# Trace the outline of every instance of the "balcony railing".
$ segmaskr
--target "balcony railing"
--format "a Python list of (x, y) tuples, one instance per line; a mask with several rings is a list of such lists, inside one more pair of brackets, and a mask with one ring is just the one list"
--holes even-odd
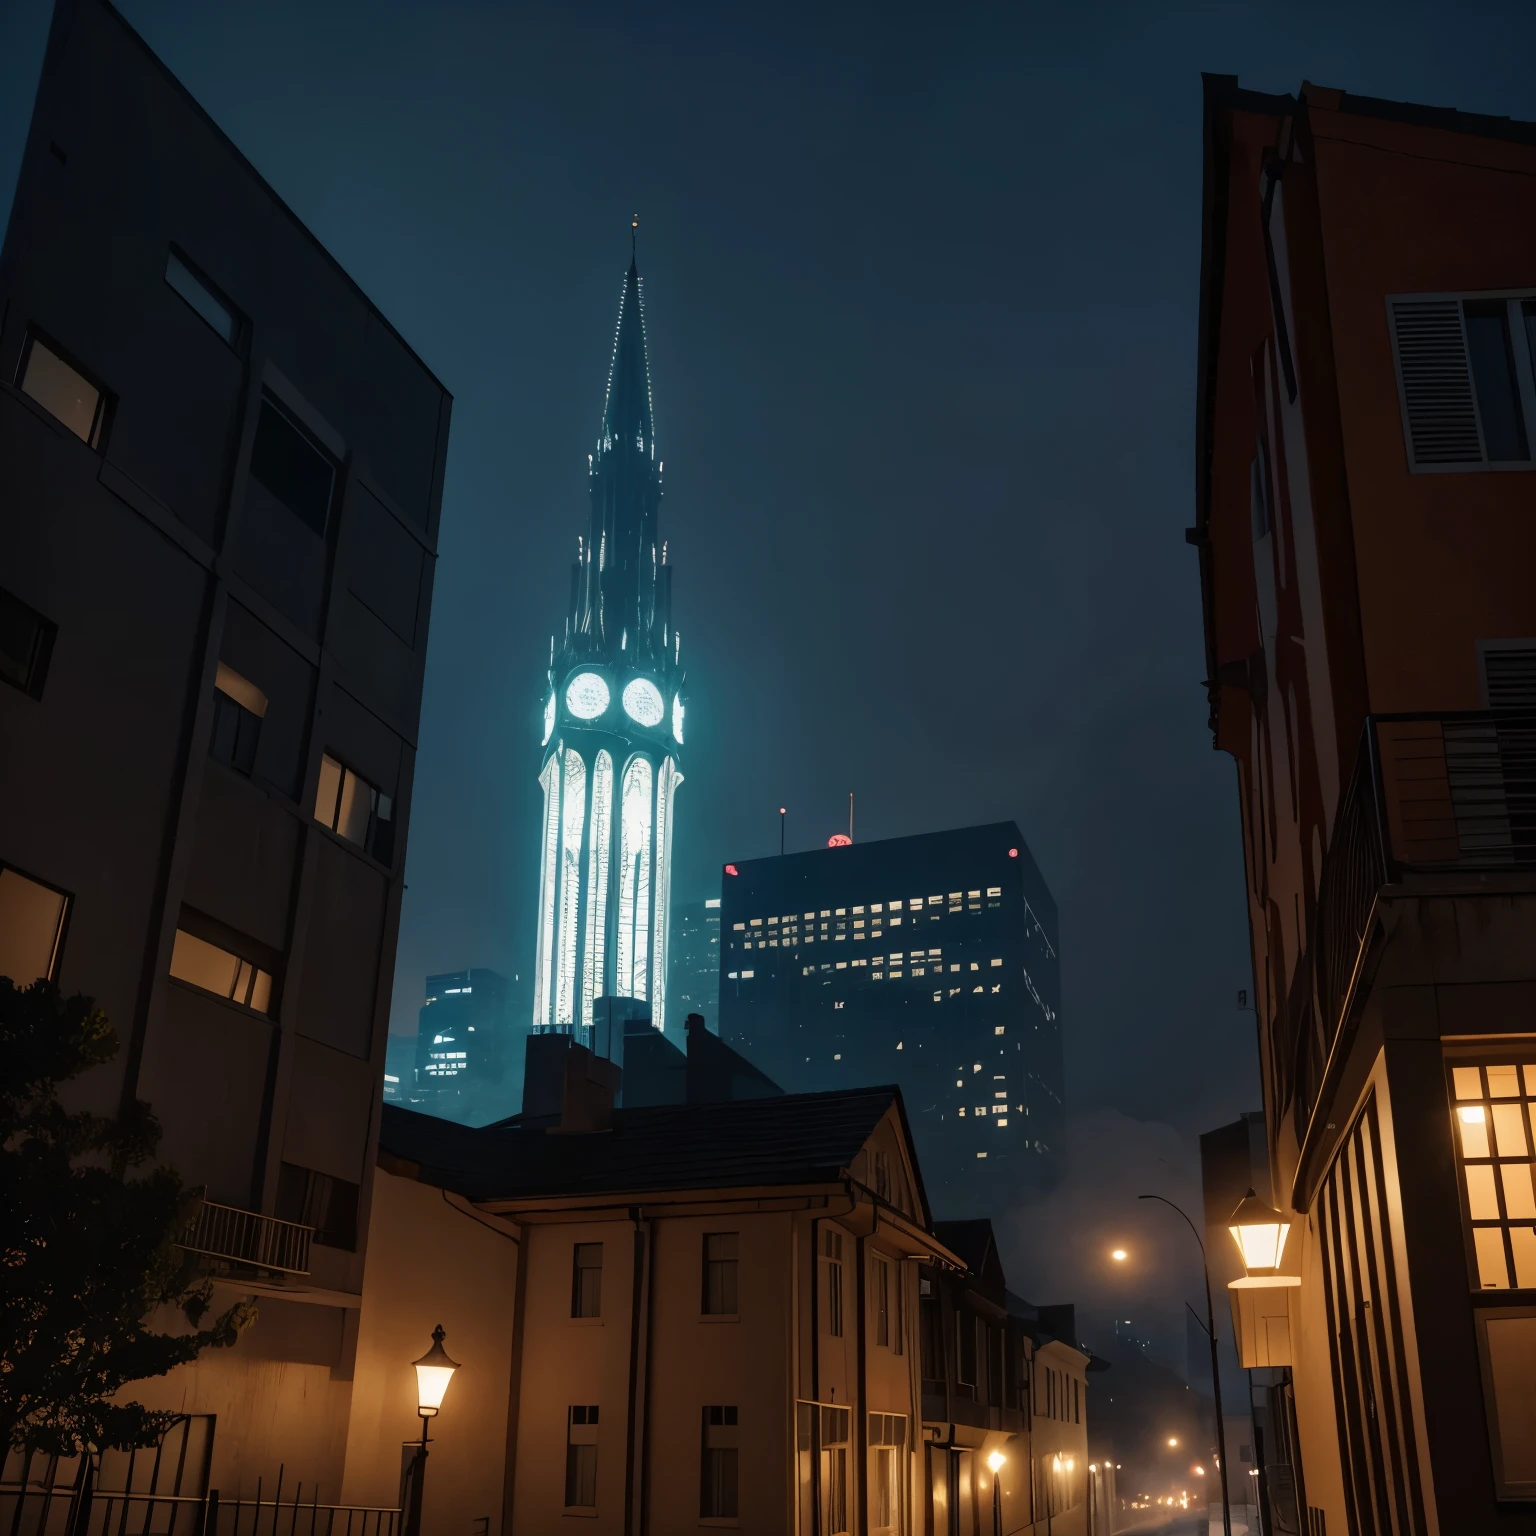
[(187, 1252), (284, 1274), (307, 1275), (310, 1271), (310, 1251), (314, 1228), (203, 1200), (179, 1241)]
[(1303, 1144), (1341, 1035), (1350, 1024), (1371, 948), (1378, 899), (1385, 890), (1415, 886), (1436, 891), (1468, 880), (1485, 887), (1489, 874), (1536, 877), (1536, 712), (1499, 711), (1433, 715), (1377, 715), (1367, 719), (1353, 775), (1342, 798), (1320, 879), (1311, 945), (1297, 964), (1274, 1061), (1279, 1102), (1292, 1101), (1298, 1138)]

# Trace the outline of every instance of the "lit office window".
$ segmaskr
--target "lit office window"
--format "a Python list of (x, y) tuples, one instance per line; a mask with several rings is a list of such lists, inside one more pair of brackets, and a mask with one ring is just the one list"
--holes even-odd
[(1466, 1208), (1470, 1223), (1477, 1285), (1483, 1289), (1536, 1288), (1536, 1195), (1532, 1178), (1531, 1101), (1536, 1098), (1536, 1066), (1507, 1064), (1453, 1065), (1451, 1073)]
[(345, 839), (363, 848), (382, 863), (391, 863), (394, 823), (391, 797), (382, 794), (376, 787), (328, 754), (323, 754), (317, 784), (314, 818)]
[(92, 449), (100, 448), (104, 425), (106, 398), (104, 392), (39, 336), (30, 334), (25, 344), (18, 375), (20, 388)]
[(71, 898), (65, 893), (44, 884), (8, 866), (0, 865), (0, 975), (8, 976), (19, 986), (26, 986), (39, 979), (55, 979)]
[(270, 1008), (272, 978), (270, 972), (223, 948), (178, 928), (174, 941), (169, 975), (188, 984), (236, 1002), (260, 1014), (266, 1014)]
[(873, 1515), (872, 1531), (880, 1536), (905, 1530), (906, 1482), (904, 1475), (907, 1419), (899, 1415), (871, 1413), (868, 1418), (868, 1437)]

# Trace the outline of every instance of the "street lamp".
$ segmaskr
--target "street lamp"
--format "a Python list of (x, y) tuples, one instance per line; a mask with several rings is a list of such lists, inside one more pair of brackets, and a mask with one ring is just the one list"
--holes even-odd
[(1183, 1210), (1164, 1197), (1155, 1195), (1140, 1195), (1140, 1200), (1155, 1200), (1168, 1206), (1180, 1215), (1192, 1232), (1200, 1249), (1207, 1307), (1206, 1329), (1210, 1345), (1213, 1382), (1213, 1402), (1216, 1421), (1217, 1447), (1217, 1459), (1221, 1485), (1224, 1536), (1231, 1536), (1231, 1517), (1220, 1380), (1218, 1346), (1211, 1295), (1209, 1271), (1203, 1240), (1194, 1224)]
[(1001, 1500), (1001, 1491), (999, 1474), (1007, 1459), (1004, 1453), (995, 1449), (986, 1457), (986, 1464), (993, 1475), (992, 1483), (993, 1527), (994, 1536), (1002, 1536), (1003, 1528), (1003, 1520)]
[(421, 1440), (411, 1466), (410, 1489), (404, 1536), (420, 1536), (423, 1486), (429, 1439), (427, 1431), (430, 1419), (438, 1414), (449, 1384), (459, 1364), (450, 1358), (443, 1347), (444, 1331), (440, 1324), (433, 1329), (431, 1350), (413, 1363), (417, 1379), (417, 1412), (422, 1421)]
[(1110, 1257), (1117, 1263), (1124, 1263), (1128, 1258), (1128, 1251), (1122, 1248), (1117, 1248), (1111, 1251)]

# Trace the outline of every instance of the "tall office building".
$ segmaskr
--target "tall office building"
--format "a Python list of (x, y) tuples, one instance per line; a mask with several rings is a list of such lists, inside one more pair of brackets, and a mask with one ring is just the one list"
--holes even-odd
[[(160, 1156), (208, 1197), (186, 1242), (228, 1291), (262, 1292), (259, 1345), (214, 1354), (178, 1383), (144, 1382), (135, 1395), (183, 1413), (218, 1413), (213, 1477), (227, 1490), (279, 1465), (335, 1496), (341, 1449), (317, 1415), (350, 1390), (349, 1323), (359, 1307), (451, 399), (411, 348), (108, 4), (67, 0), (56, 11), (0, 264), (0, 904), (0, 974), (94, 995), (123, 1040), (116, 1058), (77, 1085), (92, 1109), (147, 1099), (164, 1127)], [(253, 1350), (266, 1361), (266, 1375), (239, 1376)]]
[(414, 1052), (414, 1106), (434, 1115), (471, 1124), (484, 1123), (517, 1112), (520, 1101), (528, 999), (518, 977), (508, 978), (486, 968), (427, 976)]
[(901, 1085), (937, 1208), (955, 1216), (999, 1210), (1024, 1186), (1041, 1186), (1056, 1176), (1062, 1151), (1064, 1101), (1056, 908), (1016, 824), (996, 824), (727, 864), (722, 881), (720, 1034), (790, 1093), (892, 1081)]
[(670, 977), (668, 994), (674, 1018), (681, 1019), (692, 1013), (702, 1015), (711, 1031), (717, 1029), (719, 1008), (721, 899), (716, 897), (675, 907), (670, 954)]
[(657, 454), (640, 283), (633, 255), (624, 281), (601, 428), (589, 465), (590, 520), (571, 571), (569, 609), (562, 640), (551, 643), (541, 774), (544, 802), (533, 1026), (589, 1036), (604, 997), (645, 1001), (655, 1028), (665, 1024), (672, 813), (684, 727), (680, 641), (671, 620), (671, 571), (658, 529), (662, 466)]

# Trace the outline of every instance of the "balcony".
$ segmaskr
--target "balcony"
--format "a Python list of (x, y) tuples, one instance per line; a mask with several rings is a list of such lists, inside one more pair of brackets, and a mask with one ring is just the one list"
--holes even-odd
[(305, 1276), (310, 1273), (310, 1250), (314, 1229), (310, 1226), (286, 1221), (204, 1200), (178, 1241), (183, 1250), (218, 1261), (285, 1275)]
[(1430, 715), (1376, 715), (1367, 719), (1352, 779), (1344, 793), (1320, 880), (1311, 946), (1297, 965), (1273, 1061), (1277, 1106), (1292, 1102), (1297, 1140), (1307, 1150), (1314, 1116), (1330, 1067), (1347, 1047), (1372, 948), (1382, 896), (1450, 894), (1536, 888), (1536, 712), (1501, 711)]

